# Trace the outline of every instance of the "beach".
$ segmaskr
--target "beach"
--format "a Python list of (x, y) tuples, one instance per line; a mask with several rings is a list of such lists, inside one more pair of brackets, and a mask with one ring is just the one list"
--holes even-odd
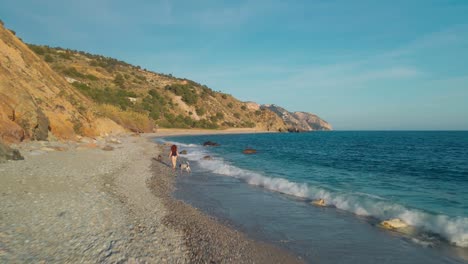
[[(129, 134), (94, 138), (83, 138), (76, 142), (30, 142), (14, 145), (25, 156), (25, 161), (10, 161), (0, 165), (0, 262), (5, 263), (212, 263), (301, 263), (300, 259), (289, 253), (274, 246), (252, 240), (245, 235), (188, 205), (171, 197), (174, 186), (175, 175), (169, 167), (165, 146), (151, 142), (151, 138), (159, 136), (220, 133), (253, 133), (258, 131), (246, 130), (210, 131), (202, 130), (171, 130), (161, 129), (155, 134)], [(163, 157), (162, 162), (153, 159), (159, 155)]]

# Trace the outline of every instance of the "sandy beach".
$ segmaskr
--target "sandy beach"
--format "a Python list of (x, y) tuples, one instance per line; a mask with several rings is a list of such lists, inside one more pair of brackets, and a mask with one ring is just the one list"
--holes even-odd
[[(276, 247), (255, 241), (180, 201), (173, 199), (171, 195), (175, 179), (174, 174), (168, 166), (165, 147), (150, 142), (152, 137), (174, 135), (236, 133), (253, 133), (258, 131), (246, 130), (228, 130), (224, 131), (161, 129), (156, 133), (149, 134), (111, 136), (93, 139), (83, 138), (78, 142), (27, 142), (15, 146), (25, 157), (25, 161), (10, 161), (0, 165), (0, 263), (238, 263), (294, 263), (301, 262), (298, 258)], [(161, 162), (153, 158), (160, 154), (165, 158)]]

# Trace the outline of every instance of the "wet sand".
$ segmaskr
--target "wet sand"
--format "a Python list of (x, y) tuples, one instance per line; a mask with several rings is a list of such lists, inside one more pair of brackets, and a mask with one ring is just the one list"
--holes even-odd
[[(169, 165), (169, 159), (164, 157), (161, 162), (154, 158), (152, 167), (154, 175), (149, 184), (154, 194), (162, 199), (163, 203), (169, 212), (166, 216), (163, 221), (166, 225), (175, 229), (183, 231), (186, 245), (189, 251), (189, 258), (191, 263), (302, 263), (301, 260), (288, 252), (271, 245), (251, 240), (246, 235), (218, 222), (215, 218), (206, 215), (198, 210), (183, 202), (172, 198), (171, 194), (174, 188), (174, 185), (178, 172), (173, 172)], [(165, 153), (164, 149), (168, 148), (167, 146), (159, 145), (161, 152)]]

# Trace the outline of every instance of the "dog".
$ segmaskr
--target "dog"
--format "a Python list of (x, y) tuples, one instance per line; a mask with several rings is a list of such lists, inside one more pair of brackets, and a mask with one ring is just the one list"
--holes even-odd
[(160, 155), (158, 155), (157, 159), (158, 161), (162, 161), (162, 156)]
[(185, 163), (181, 163), (179, 166), (181, 171), (183, 172), (184, 171), (188, 173), (192, 172), (191, 171), (190, 165), (188, 161), (185, 161)]

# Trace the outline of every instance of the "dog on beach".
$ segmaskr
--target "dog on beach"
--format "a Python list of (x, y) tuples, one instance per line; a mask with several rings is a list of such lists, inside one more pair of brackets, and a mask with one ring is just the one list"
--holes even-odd
[(162, 156), (160, 155), (158, 155), (157, 159), (158, 161), (162, 161)]
[(184, 171), (188, 173), (192, 172), (191, 171), (190, 165), (188, 161), (184, 161), (186, 162), (180, 164), (179, 166), (181, 171), (183, 172)]

